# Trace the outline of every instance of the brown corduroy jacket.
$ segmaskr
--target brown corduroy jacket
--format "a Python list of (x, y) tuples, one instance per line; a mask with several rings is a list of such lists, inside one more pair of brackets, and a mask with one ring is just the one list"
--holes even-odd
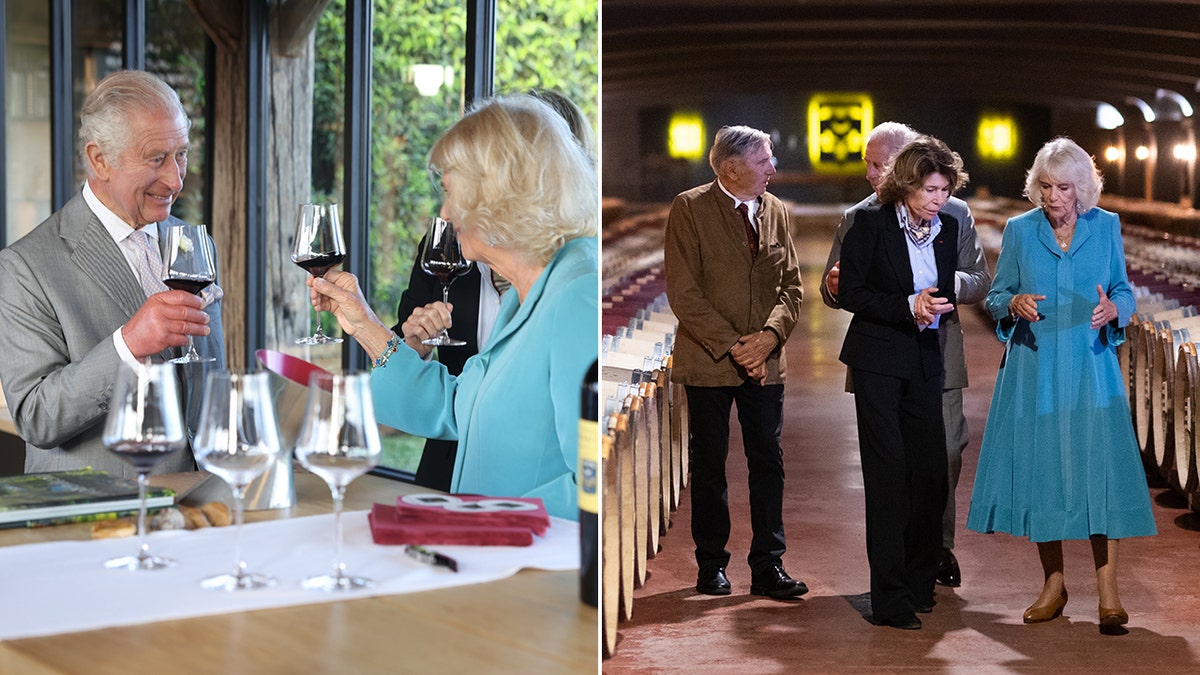
[(803, 294), (799, 266), (789, 230), (789, 216), (781, 200), (768, 193), (762, 195), (756, 219), (760, 242), (759, 255), (752, 259), (743, 222), (732, 201), (715, 182), (680, 193), (672, 203), (665, 234), (665, 266), (668, 299), (679, 324), (673, 355), (673, 381), (692, 386), (738, 386), (747, 380), (746, 373), (728, 354), (740, 337), (761, 330), (773, 331), (780, 344), (768, 359), (765, 384), (783, 384), (787, 367), (784, 346), (798, 318)]

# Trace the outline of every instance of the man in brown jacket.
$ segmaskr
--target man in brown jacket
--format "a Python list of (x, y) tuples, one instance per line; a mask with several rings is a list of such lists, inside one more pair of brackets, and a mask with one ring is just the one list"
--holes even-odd
[(751, 571), (751, 594), (783, 599), (807, 593), (807, 585), (788, 576), (781, 563), (785, 547), (782, 507), (784, 474), (780, 441), (786, 363), (783, 346), (796, 322), (802, 299), (799, 265), (790, 236), (787, 209), (765, 189), (775, 171), (770, 137), (762, 131), (743, 126), (724, 127), (718, 132), (708, 159), (718, 179), (677, 195), (672, 205), (665, 235), (665, 260), (668, 298), (679, 325), (674, 354), (673, 379), (685, 386), (689, 409), (691, 461), (692, 530), (698, 566), (697, 592), (725, 596), (732, 591), (726, 573), (730, 524), (725, 467), (728, 449), (730, 411), (735, 401), (748, 463), (752, 537), (748, 560)]

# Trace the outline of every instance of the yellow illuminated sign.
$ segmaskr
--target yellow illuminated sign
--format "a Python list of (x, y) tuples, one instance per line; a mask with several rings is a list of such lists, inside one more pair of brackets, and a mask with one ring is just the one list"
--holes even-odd
[(869, 95), (856, 93), (819, 93), (810, 98), (807, 114), (809, 160), (815, 172), (833, 174), (857, 174), (864, 170), (863, 156), (867, 134), (873, 126), (873, 103)]
[(1014, 159), (1016, 152), (1018, 135), (1015, 121), (1011, 115), (1003, 113), (984, 113), (980, 119), (977, 132), (977, 149), (981, 160), (988, 161), (1004, 161)]
[(692, 160), (697, 160), (703, 157), (705, 145), (705, 133), (702, 118), (696, 113), (677, 113), (671, 117), (668, 132), (668, 151), (670, 157)]

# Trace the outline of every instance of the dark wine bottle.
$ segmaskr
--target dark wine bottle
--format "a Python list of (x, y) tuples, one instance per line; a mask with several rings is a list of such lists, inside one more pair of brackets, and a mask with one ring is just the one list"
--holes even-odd
[(593, 607), (598, 606), (599, 548), (598, 516), (599, 506), (600, 462), (598, 412), (598, 361), (594, 361), (582, 383), (579, 431), (578, 472), (580, 548), (580, 593), (581, 601)]

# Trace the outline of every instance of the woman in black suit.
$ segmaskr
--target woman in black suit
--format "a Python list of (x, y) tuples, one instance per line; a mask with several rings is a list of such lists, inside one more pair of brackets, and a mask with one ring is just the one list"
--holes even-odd
[(934, 585), (941, 548), (941, 518), (947, 494), (942, 408), (943, 366), (938, 336), (939, 317), (954, 309), (958, 224), (952, 216), (938, 213), (951, 195), (968, 181), (960, 157), (935, 137), (922, 137), (906, 146), (886, 169), (879, 190), (881, 205), (860, 210), (844, 241), (841, 258), (841, 307), (854, 314), (839, 359), (850, 367), (853, 381), (866, 504), (866, 542), (871, 575), (872, 620), (877, 624), (912, 630), (922, 627), (916, 613), (928, 613), (934, 606)]

